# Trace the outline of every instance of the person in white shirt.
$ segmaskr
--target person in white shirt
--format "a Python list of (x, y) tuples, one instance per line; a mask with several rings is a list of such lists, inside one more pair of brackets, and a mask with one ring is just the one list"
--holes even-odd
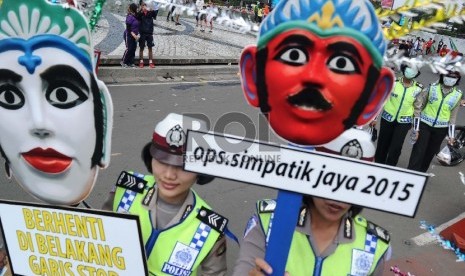
[(198, 27), (200, 20), (200, 24), (202, 27), (201, 17), (203, 8), (205, 5), (204, 0), (197, 0), (195, 4), (197, 12), (196, 17), (196, 27)]

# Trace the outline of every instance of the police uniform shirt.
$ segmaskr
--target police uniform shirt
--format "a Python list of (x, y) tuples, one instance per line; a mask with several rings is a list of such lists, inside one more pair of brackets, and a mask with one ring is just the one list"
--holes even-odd
[[(152, 225), (158, 229), (165, 229), (174, 225), (178, 223), (182, 218), (188, 205), (194, 206), (194, 196), (192, 192), (189, 192), (187, 197), (177, 212), (174, 217), (165, 211), (162, 210), (157, 202), (159, 202), (158, 197), (158, 191), (155, 186), (155, 191), (154, 196), (150, 203), (148, 207), (151, 211), (151, 218), (152, 222), (157, 223), (169, 221), (167, 225)], [(200, 267), (201, 275), (210, 276), (214, 276), (218, 275), (221, 276), (226, 275), (227, 268), (226, 267), (226, 255), (225, 251), (226, 241), (223, 235), (216, 243), (215, 245), (208, 255), (202, 263)], [(157, 218), (158, 215), (161, 218)]]
[[(425, 87), (417, 96), (414, 101), (413, 105), (414, 109), (414, 112), (413, 117), (415, 118), (419, 118), (421, 114), (421, 112), (424, 107), (424, 105), (425, 99), (423, 93), (424, 95)], [(405, 85), (403, 82), (403, 78), (400, 78), (396, 81), (399, 82), (404, 88), (408, 88), (414, 85), (413, 79), (410, 85)], [(398, 107), (401, 108), (401, 106)]]
[[(239, 255), (234, 268), (233, 276), (239, 276), (248, 275), (249, 271), (255, 268), (255, 258), (260, 258), (264, 259), (265, 253), (265, 235), (259, 221), (258, 215), (255, 213), (249, 222), (240, 245)], [(326, 257), (334, 253), (338, 245), (339, 244), (350, 243), (355, 240), (354, 228), (352, 228), (352, 238), (346, 238), (344, 234), (344, 222), (347, 217), (347, 215), (342, 218), (338, 233), (331, 245), (323, 252), (314, 252), (315, 257)], [(309, 238), (312, 248), (317, 249), (317, 247), (312, 237), (310, 212), (307, 212), (304, 224), (303, 226), (296, 226), (296, 231), (303, 233)], [(390, 258), (391, 252), (391, 246), (379, 262), (372, 275), (379, 276), (383, 275), (384, 263)]]
[[(415, 99), (413, 104), (414, 108), (414, 112), (413, 117), (415, 118), (419, 118), (423, 107), (424, 99), (422, 96), (424, 89), (419, 93)], [(409, 86), (406, 86), (402, 81), (402, 85), (407, 88), (414, 84), (413, 83)]]
[(104, 202), (101, 208), (102, 210), (109, 211), (113, 211), (113, 202), (114, 202), (116, 186), (113, 186), (109, 193), (107, 198)]
[[(422, 109), (425, 107), (428, 101), (428, 98), (430, 86), (428, 86), (424, 88), (419, 97), (420, 98), (421, 98), (422, 105)], [(460, 105), (460, 101), (451, 111), (450, 119), (449, 120), (449, 124), (455, 124), (457, 115), (459, 110)], [(441, 89), (443, 96), (444, 97), (445, 97), (452, 92), (454, 88), (455, 88), (459, 89), (455, 86), (447, 90), (445, 89), (443, 85), (441, 85)], [(430, 85), (433, 85), (437, 83), (434, 83)]]
[[(157, 205), (158, 197), (158, 191), (155, 186), (154, 196), (150, 202), (148, 207), (142, 206), (151, 210), (151, 221), (155, 224), (159, 224), (161, 225), (151, 225), (157, 229), (165, 229), (179, 222), (182, 218), (188, 205), (194, 206), (194, 196), (192, 192), (189, 192), (187, 197), (174, 216), (168, 212), (159, 209)], [(226, 240), (223, 235), (217, 242), (200, 266), (199, 271), (200, 275), (207, 276), (225, 276), (227, 271), (226, 252)], [(111, 211), (115, 194), (113, 189), (103, 206), (102, 209)], [(169, 222), (165, 225), (160, 224), (165, 222)], [(160, 219), (156, 217), (160, 215)]]

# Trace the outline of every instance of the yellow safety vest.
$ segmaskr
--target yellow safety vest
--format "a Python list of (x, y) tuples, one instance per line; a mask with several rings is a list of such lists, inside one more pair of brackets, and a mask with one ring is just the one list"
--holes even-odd
[[(292, 275), (334, 276), (337, 275), (369, 275), (373, 273), (376, 266), (388, 249), (389, 244), (382, 240), (377, 235), (368, 232), (367, 227), (369, 223), (361, 215), (354, 218), (355, 223), (352, 223), (355, 231), (355, 240), (351, 243), (340, 244), (334, 253), (326, 257), (316, 257), (307, 236), (299, 231), (295, 231), (293, 237), (285, 270)], [(262, 228), (267, 234), (269, 226), (271, 214), (268, 209), (266, 212), (260, 211), (260, 200), (257, 206), (257, 211), (259, 215)]]
[(179, 276), (190, 275), (195, 276), (200, 265), (212, 249), (222, 233), (197, 218), (201, 209), (206, 209), (211, 210), (208, 204), (202, 199), (192, 190), (194, 197), (194, 206), (189, 206), (180, 222), (166, 229), (162, 230), (154, 229), (151, 219), (150, 211), (142, 205), (144, 199), (156, 185), (155, 180), (152, 175), (146, 176), (140, 175), (137, 176), (147, 181), (147, 189), (142, 193), (138, 193), (131, 202), (131, 206), (127, 206), (128, 202), (128, 198), (133, 196), (133, 191), (119, 187), (116, 188), (113, 209), (123, 211), (121, 206), (125, 206), (128, 213), (139, 215), (140, 224), (142, 229), (142, 235), (146, 252), (148, 269), (150, 274), (159, 276), (166, 275), (174, 275)]
[(394, 88), (390, 95), (390, 96), (384, 107), (381, 117), (387, 121), (391, 122), (396, 121), (399, 123), (412, 123), (412, 120), (414, 112), (414, 103), (417, 96), (421, 93), (423, 86), (414, 80), (410, 87), (404, 87), (401, 79), (395, 82)]
[(455, 108), (461, 99), (462, 97), (462, 92), (458, 89), (455, 86), (452, 91), (444, 97), (443, 94), (442, 89), (440, 84), (432, 84), (429, 89), (428, 96), (428, 101), (425, 107), (421, 113), (421, 121), (432, 127), (441, 128), (448, 127), (450, 119), (451, 114), (451, 110)]

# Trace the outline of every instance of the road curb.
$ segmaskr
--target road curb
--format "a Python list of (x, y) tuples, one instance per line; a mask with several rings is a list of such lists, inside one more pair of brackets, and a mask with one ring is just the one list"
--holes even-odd
[[(166, 57), (156, 57), (155, 55), (154, 60), (155, 65), (171, 66), (172, 65), (225, 65), (238, 64), (239, 60), (237, 57), (203, 57), (199, 58), (183, 57), (176, 57), (172, 58)], [(120, 66), (121, 56), (106, 56), (101, 58), (100, 62), (100, 66)], [(148, 58), (144, 57), (144, 61), (148, 63)], [(136, 61), (139, 59), (136, 57)]]
[(148, 67), (142, 68), (125, 68), (114, 66), (107, 66), (99, 67), (98, 74), (98, 78), (107, 84), (116, 83), (147, 82), (163, 82), (173, 80), (182, 80), (187, 77), (200, 77), (205, 80), (224, 80), (237, 79), (238, 77), (239, 69), (237, 65), (216, 65), (200, 66), (190, 65), (188, 66), (157, 66), (156, 68), (152, 69)]

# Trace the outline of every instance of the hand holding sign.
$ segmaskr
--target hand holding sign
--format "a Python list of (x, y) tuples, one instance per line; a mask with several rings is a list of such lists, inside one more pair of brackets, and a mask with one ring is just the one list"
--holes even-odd
[(8, 261), (7, 260), (7, 256), (6, 252), (3, 248), (1, 249), (0, 250), (0, 273), (3, 273), (3, 270), (6, 266)]
[[(241, 57), (241, 76), (244, 95), (251, 106), (260, 107), (276, 134), (293, 143), (304, 145), (317, 145), (326, 143), (334, 139), (344, 131), (355, 125), (363, 125), (371, 121), (376, 115), (390, 92), (393, 82), (393, 73), (382, 65), (386, 45), (381, 28), (370, 2), (364, 0), (332, 0), (328, 1), (298, 0), (280, 1), (261, 25), (257, 46), (251, 46), (245, 49)], [(279, 264), (273, 275), (281, 275), (284, 271), (287, 247), (281, 248), (277, 244), (289, 244), (292, 234), (288, 228), (285, 232), (278, 227), (276, 237), (280, 237), (281, 241), (274, 240), (272, 235), (268, 250), (267, 260)], [(278, 225), (295, 225), (294, 213), (298, 210), (299, 196), (280, 192), (276, 217)], [(287, 196), (286, 203), (279, 199)], [(282, 208), (287, 208), (286, 213)]]

